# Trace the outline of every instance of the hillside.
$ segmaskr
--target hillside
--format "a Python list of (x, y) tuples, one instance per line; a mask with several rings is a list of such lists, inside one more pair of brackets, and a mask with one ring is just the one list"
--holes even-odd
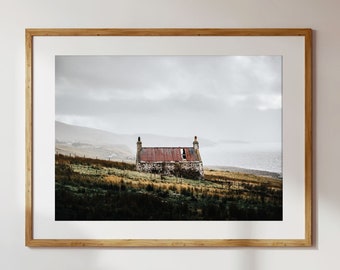
[(282, 181), (269, 177), (224, 171), (205, 170), (205, 180), (197, 180), (139, 172), (135, 171), (133, 164), (103, 160), (56, 155), (56, 220), (282, 220)]
[[(74, 155), (78, 156), (111, 160), (131, 162), (135, 160), (136, 142), (139, 135), (141, 137), (145, 146), (182, 146), (191, 145), (193, 137), (176, 137), (164, 136), (153, 134), (118, 134), (102, 130), (92, 128), (77, 126), (55, 121), (55, 147), (56, 153), (67, 155)], [(207, 146), (212, 145), (215, 143), (203, 138), (200, 141)]]

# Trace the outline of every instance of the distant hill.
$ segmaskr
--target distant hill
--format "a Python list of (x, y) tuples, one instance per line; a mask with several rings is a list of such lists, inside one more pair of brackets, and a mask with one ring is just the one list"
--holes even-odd
[[(150, 134), (128, 134), (130, 135), (112, 133), (107, 131), (91, 128), (72, 125), (56, 121), (55, 124), (55, 146), (56, 152), (61, 154), (82, 156), (94, 158), (116, 160), (130, 162), (135, 162), (136, 141), (139, 135), (142, 140), (143, 146), (190, 146), (194, 138), (184, 137), (173, 137)], [(210, 145), (214, 145), (214, 142), (204, 139), (199, 139), (200, 143), (206, 146)]]
[(135, 161), (134, 153), (132, 147), (132, 143), (135, 139), (131, 136), (119, 135), (105, 131), (96, 129), (71, 125), (56, 121), (55, 124), (55, 144), (56, 152), (61, 154), (82, 156), (95, 158), (106, 159), (130, 161)]

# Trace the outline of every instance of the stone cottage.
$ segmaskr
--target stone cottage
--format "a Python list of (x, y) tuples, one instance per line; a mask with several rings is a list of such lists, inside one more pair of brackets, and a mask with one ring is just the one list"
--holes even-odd
[(143, 172), (156, 173), (166, 175), (174, 175), (176, 176), (194, 179), (201, 179), (204, 177), (203, 166), (199, 150), (199, 144), (196, 136), (195, 135), (192, 147), (142, 147), (142, 143), (140, 137), (138, 137), (137, 145), (136, 164), (136, 169)]

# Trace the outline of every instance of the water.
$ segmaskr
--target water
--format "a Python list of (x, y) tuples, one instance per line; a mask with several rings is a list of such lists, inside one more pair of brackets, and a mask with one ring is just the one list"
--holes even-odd
[(215, 166), (238, 167), (248, 169), (260, 170), (272, 172), (281, 173), (282, 171), (281, 143), (223, 143), (208, 147), (200, 147), (200, 152), (204, 166)]

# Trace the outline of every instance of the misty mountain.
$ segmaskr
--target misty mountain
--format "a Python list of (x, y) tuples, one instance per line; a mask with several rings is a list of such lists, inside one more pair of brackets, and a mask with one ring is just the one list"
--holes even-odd
[(132, 136), (119, 135), (105, 131), (96, 129), (71, 125), (56, 121), (55, 124), (55, 148), (57, 153), (68, 155), (70, 154), (80, 156), (103, 159), (121, 160), (128, 161), (134, 161), (135, 155), (131, 147), (134, 140)]
[[(137, 137), (140, 136), (144, 147), (163, 146), (169, 147), (184, 146), (191, 146), (194, 138), (182, 137), (173, 137), (151, 134), (118, 134), (102, 130), (91, 128), (72, 125), (56, 121), (55, 124), (55, 144), (56, 152), (62, 154), (83, 156), (95, 158), (117, 160), (128, 161), (133, 162), (135, 159)], [(210, 140), (198, 138), (201, 145), (210, 146), (216, 144)]]
[(97, 129), (85, 127), (77, 126), (55, 121), (55, 137), (56, 141), (61, 142), (81, 143), (85, 144), (100, 145), (129, 145), (137, 139), (130, 135), (121, 135)]

